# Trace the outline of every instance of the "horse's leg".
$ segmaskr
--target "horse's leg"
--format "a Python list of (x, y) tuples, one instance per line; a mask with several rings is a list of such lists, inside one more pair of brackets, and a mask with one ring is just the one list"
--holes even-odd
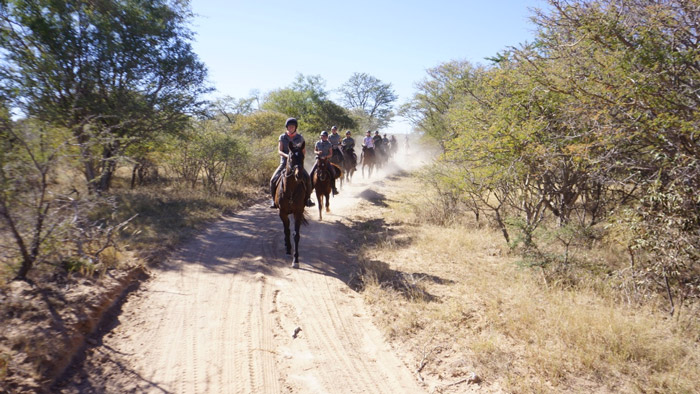
[[(295, 231), (294, 234), (294, 256), (292, 266), (292, 268), (299, 268), (299, 247), (300, 233), (300, 229), (303, 219), (303, 211), (300, 213), (295, 213), (294, 218), (294, 227)], [(319, 204), (320, 206), (320, 201)]]
[(319, 217), (319, 221), (322, 221), (322, 214), (323, 198), (323, 194), (318, 190), (316, 190), (316, 194), (318, 205)]
[(325, 202), (326, 212), (330, 212), (329, 205), (330, 197), (329, 199), (329, 194), (326, 194), (325, 197), (326, 198)]
[(291, 250), (290, 229), (290, 222), (289, 218), (287, 214), (283, 214), (281, 210), (280, 213), (280, 217), (283, 223), (285, 240), (286, 254), (291, 254)]

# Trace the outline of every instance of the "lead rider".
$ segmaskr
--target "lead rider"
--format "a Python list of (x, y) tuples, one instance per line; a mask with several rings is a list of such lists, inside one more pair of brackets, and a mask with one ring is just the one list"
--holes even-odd
[[(280, 135), (278, 145), (278, 153), (280, 157), (280, 164), (274, 173), (270, 180), (270, 192), (272, 199), (272, 203), (270, 208), (277, 208), (275, 201), (275, 193), (277, 188), (277, 184), (280, 178), (282, 172), (286, 167), (290, 144), (296, 148), (301, 148), (305, 156), (305, 141), (302, 135), (297, 133), (298, 123), (296, 118), (288, 118), (285, 123), (286, 132)], [(312, 189), (310, 176), (304, 170), (304, 178), (306, 190), (306, 206), (309, 207), (316, 205), (310, 199)]]

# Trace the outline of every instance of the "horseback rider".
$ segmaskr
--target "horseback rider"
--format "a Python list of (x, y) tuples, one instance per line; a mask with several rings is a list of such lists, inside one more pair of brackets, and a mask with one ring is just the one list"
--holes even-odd
[(383, 141), (381, 136), (380, 136), (378, 131), (375, 131), (375, 135), (371, 138), (373, 138), (374, 146), (379, 149), (381, 149), (381, 146)]
[(355, 141), (351, 136), (351, 132), (349, 130), (345, 132), (346, 137), (341, 141), (341, 147), (345, 154), (349, 154), (352, 160), (353, 165), (355, 172), (356, 170), (357, 158), (355, 152), (354, 153)]
[(371, 135), (371, 131), (368, 130), (364, 139), (363, 140), (362, 147), (363, 145), (363, 150), (369, 149), (373, 150), (375, 146), (373, 137)]
[[(278, 154), (280, 157), (280, 164), (274, 173), (270, 181), (270, 191), (272, 198), (272, 204), (270, 208), (277, 208), (275, 201), (275, 193), (277, 188), (277, 184), (283, 171), (286, 167), (289, 151), (289, 146), (291, 145), (296, 148), (301, 148), (305, 156), (305, 141), (302, 135), (297, 133), (298, 123), (297, 119), (293, 118), (288, 118), (285, 123), (286, 132), (280, 135), (278, 142)], [(311, 182), (311, 178), (302, 167), (304, 173), (304, 177), (306, 189), (306, 199), (305, 206), (310, 207), (315, 205), (310, 199), (312, 189)]]
[(341, 142), (341, 136), (338, 132), (337, 126), (332, 126), (331, 130), (331, 134), (330, 134), (328, 139), (332, 146), (332, 151), (333, 149), (332, 155), (337, 157), (341, 164), (344, 160), (344, 154), (340, 148)]
[(332, 145), (329, 139), (329, 133), (325, 130), (321, 132), (321, 140), (317, 141), (315, 145), (314, 151), (316, 155), (316, 161), (313, 166), (310, 175), (313, 180), (313, 175), (316, 170), (318, 166), (319, 160), (323, 159), (328, 160), (328, 167), (332, 180), (332, 191), (333, 195), (337, 195), (338, 191), (336, 188), (335, 180), (339, 177), (340, 174), (336, 172), (336, 167), (330, 163), (330, 159), (332, 156)]
[(390, 146), (389, 145), (389, 139), (387, 138), (387, 134), (384, 134), (383, 138), (382, 139), (382, 144), (386, 147)]

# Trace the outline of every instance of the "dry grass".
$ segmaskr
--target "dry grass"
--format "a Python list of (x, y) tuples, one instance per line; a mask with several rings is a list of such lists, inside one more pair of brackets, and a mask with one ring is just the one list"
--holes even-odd
[[(377, 235), (375, 229), (356, 226), (354, 235), (374, 242), (360, 254), (364, 269), (364, 296), (376, 309), (377, 320), (392, 341), (410, 353), (410, 361), (429, 387), (438, 392), (464, 392), (467, 382), (450, 386), (473, 372), (483, 379), (480, 390), (516, 392), (697, 392), (700, 379), (700, 322), (691, 313), (672, 319), (652, 301), (646, 307), (619, 302), (625, 297), (610, 295), (616, 291), (610, 287), (601, 295), (602, 280), (590, 281), (596, 285), (561, 286), (545, 281), (541, 271), (523, 267), (516, 256), (510, 256), (500, 234), (474, 224), (449, 226), (422, 225), (414, 207), (421, 206), (421, 195), (398, 194), (401, 189), (426, 191), (409, 178), (388, 183), (395, 191), (388, 193), (387, 208), (376, 208), (384, 218), (384, 231)], [(396, 278), (403, 278), (407, 286), (396, 286)], [(367, 231), (375, 235), (368, 238)]]
[[(91, 262), (69, 256), (61, 261), (49, 261), (36, 265), (28, 275), (34, 284), (10, 280), (16, 272), (13, 264), (0, 264), (0, 392), (43, 392), (51, 382), (52, 374), (63, 359), (78, 346), (83, 335), (89, 334), (105, 306), (110, 305), (113, 297), (121, 292), (121, 278), (127, 277), (136, 265), (160, 261), (182, 241), (224, 213), (238, 209), (261, 195), (259, 188), (251, 186), (230, 187), (226, 194), (212, 196), (199, 189), (194, 190), (180, 186), (155, 185), (138, 187), (134, 190), (128, 189), (128, 178), (117, 178), (110, 195), (117, 201), (115, 212), (108, 205), (91, 214), (98, 218), (103, 218), (111, 223), (119, 223), (138, 214), (119, 234), (115, 247), (107, 247), (99, 256), (99, 261)], [(56, 248), (66, 247), (59, 244)]]

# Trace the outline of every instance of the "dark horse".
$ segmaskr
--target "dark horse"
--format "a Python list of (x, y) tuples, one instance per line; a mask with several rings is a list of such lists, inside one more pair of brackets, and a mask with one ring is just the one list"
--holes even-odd
[(375, 149), (371, 148), (363, 147), (363, 151), (361, 156), (362, 168), (362, 175), (364, 179), (364, 174), (365, 166), (369, 167), (368, 168), (368, 178), (371, 177), (372, 171), (376, 163), (376, 158)]
[(289, 214), (294, 214), (294, 255), (292, 267), (299, 268), (298, 258), (299, 252), (300, 228), (302, 224), (307, 224), (307, 220), (304, 216), (305, 202), (307, 192), (305, 178), (308, 176), (303, 168), (304, 156), (301, 148), (294, 148), (290, 143), (286, 166), (278, 182), (275, 197), (275, 203), (279, 210), (279, 216), (283, 223), (285, 239), (286, 253), (291, 255), (290, 226)]
[(344, 149), (344, 153), (345, 159), (343, 162), (343, 170), (344, 176), (340, 176), (340, 186), (342, 187), (344, 181), (350, 183), (356, 167), (356, 157), (354, 156), (354, 152), (350, 149)]
[(327, 158), (318, 158), (318, 164), (313, 175), (312, 182), (315, 192), (318, 204), (319, 216), (319, 220), (322, 220), (322, 214), (324, 198), (325, 196), (325, 202), (326, 212), (330, 212), (329, 205), (329, 197), (332, 190), (332, 179), (329, 167), (332, 165)]

